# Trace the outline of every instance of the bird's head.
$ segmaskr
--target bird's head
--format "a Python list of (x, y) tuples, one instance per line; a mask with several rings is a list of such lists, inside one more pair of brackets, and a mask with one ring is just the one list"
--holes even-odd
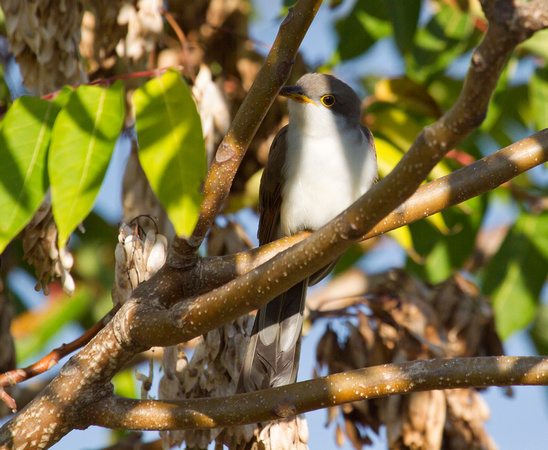
[(281, 89), (280, 95), (290, 99), (289, 108), (291, 120), (295, 120), (301, 122), (303, 126), (310, 126), (319, 127), (334, 123), (340, 128), (349, 126), (356, 127), (360, 121), (360, 99), (351, 87), (333, 76), (319, 73), (303, 75), (294, 86), (286, 86)]

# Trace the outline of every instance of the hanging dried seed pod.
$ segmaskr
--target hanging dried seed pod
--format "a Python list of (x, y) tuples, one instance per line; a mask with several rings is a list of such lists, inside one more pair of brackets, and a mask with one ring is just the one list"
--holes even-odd
[(84, 9), (82, 0), (63, 0), (56, 2), (44, 2), (24, 0), (6, 0), (2, 6), (5, 16), (6, 28), (12, 51), (20, 67), (25, 86), (36, 94), (41, 95), (59, 90), (63, 85), (68, 84), (76, 85), (86, 81), (83, 64), (79, 56), (78, 47), (80, 40), (80, 29)]

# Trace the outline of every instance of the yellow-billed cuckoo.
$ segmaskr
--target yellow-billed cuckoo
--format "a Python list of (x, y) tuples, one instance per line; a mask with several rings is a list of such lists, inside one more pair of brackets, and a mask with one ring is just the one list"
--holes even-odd
[[(260, 245), (305, 230), (315, 231), (334, 218), (370, 189), (377, 179), (377, 165), (374, 141), (370, 130), (360, 124), (360, 100), (356, 93), (346, 84), (329, 74), (305, 74), (295, 85), (283, 87), (279, 94), (289, 99), (289, 124), (280, 130), (274, 139), (260, 185), (259, 211), (260, 217), (258, 234)], [(238, 385), (238, 392), (247, 392), (294, 383), (297, 377), (305, 300), (308, 284), (314, 284), (327, 275), (337, 261), (278, 296), (258, 310)]]

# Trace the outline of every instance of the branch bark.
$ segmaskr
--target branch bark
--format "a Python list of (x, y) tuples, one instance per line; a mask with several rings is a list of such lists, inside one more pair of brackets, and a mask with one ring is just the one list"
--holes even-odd
[(429, 390), (512, 385), (548, 385), (548, 357), (479, 357), (467, 358), (422, 360), (398, 364), (371, 367), (327, 376), (278, 388), (227, 397), (210, 398), (175, 401), (142, 401), (110, 396), (84, 412), (90, 424), (114, 429), (135, 430), (171, 430), (221, 427), (276, 420), (316, 410), (362, 400)]

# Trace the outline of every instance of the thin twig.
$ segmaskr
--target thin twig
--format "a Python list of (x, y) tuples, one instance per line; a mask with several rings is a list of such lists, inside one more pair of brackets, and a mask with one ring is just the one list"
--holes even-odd
[[(85, 83), (80, 84), (72, 86), (71, 87), (75, 89), (83, 85), (109, 85), (113, 83), (118, 80), (120, 80), (136, 78), (152, 76), (158, 76), (166, 71), (170, 69), (174, 69), (180, 71), (184, 70), (183, 66), (175, 65), (177, 66), (169, 66), (150, 70), (135, 72), (113, 76), (113, 77), (103, 79), (99, 79)], [(56, 97), (61, 91), (59, 90), (48, 94), (46, 94), (40, 98), (48, 100)]]
[(185, 35), (181, 28), (176, 21), (171, 13), (166, 10), (162, 8), (161, 12), (176, 34), (180, 42), (184, 59), (184, 64), (187, 72), (192, 80), (193, 84), (195, 83), (196, 76), (192, 67), (190, 63), (190, 58), (188, 50), (188, 43)]
[(45, 372), (57, 364), (64, 357), (78, 349), (84, 346), (107, 324), (120, 308), (120, 305), (116, 305), (100, 320), (82, 335), (73, 341), (67, 344), (63, 344), (38, 361), (25, 368), (16, 369), (0, 375), (0, 399), (5, 401), (9, 408), (15, 412), (16, 406), (15, 402), (2, 388), (8, 386), (13, 386)]

